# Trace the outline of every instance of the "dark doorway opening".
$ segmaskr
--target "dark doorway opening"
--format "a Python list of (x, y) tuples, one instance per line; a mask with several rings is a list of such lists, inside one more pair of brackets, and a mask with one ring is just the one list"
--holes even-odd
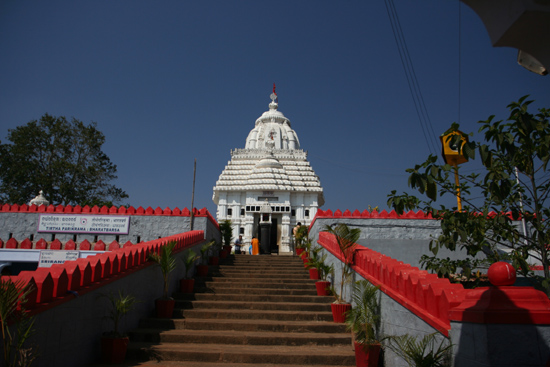
[(278, 246), (277, 242), (278, 236), (278, 219), (273, 217), (272, 216), (271, 227), (270, 238), (270, 242), (271, 248), (270, 246), (271, 253), (278, 253)]

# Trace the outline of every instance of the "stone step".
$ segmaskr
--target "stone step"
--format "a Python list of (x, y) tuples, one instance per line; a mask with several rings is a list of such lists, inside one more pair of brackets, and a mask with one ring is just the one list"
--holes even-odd
[(293, 280), (289, 279), (285, 280), (280, 280), (260, 281), (256, 279), (241, 278), (239, 279), (213, 278), (204, 282), (196, 282), (196, 284), (208, 287), (218, 284), (223, 284), (224, 287), (231, 288), (253, 288), (276, 289), (301, 289), (308, 288), (315, 289), (315, 280)]
[[(200, 362), (188, 361), (184, 362), (178, 361), (167, 361), (151, 360), (147, 361), (136, 360), (132, 361), (127, 361), (123, 364), (119, 364), (116, 366), (123, 367), (197, 367), (252, 367), (276, 367), (280, 366), (270, 363), (256, 363), (252, 364), (248, 363), (211, 362)], [(351, 365), (316, 365), (316, 367), (355, 367), (355, 364)], [(112, 364), (107, 365), (101, 364), (95, 364), (89, 367), (112, 367)], [(303, 365), (290, 364), (286, 364), (285, 367), (303, 367)]]
[(208, 309), (174, 309), (173, 318), (195, 318), (218, 319), (244, 319), (294, 321), (329, 321), (333, 320), (330, 306), (326, 312), (300, 312), (300, 310), (296, 310), (282, 311), (284, 310), (270, 311), (249, 309), (245, 310), (241, 309), (218, 309), (214, 308)]
[(243, 310), (276, 311), (316, 312), (327, 312), (331, 310), (330, 305), (326, 303), (283, 302), (285, 301), (275, 302), (262, 301), (256, 302), (247, 301), (211, 300), (206, 301), (177, 301), (175, 307), (186, 311), (192, 309), (208, 309)]
[(231, 268), (236, 269), (274, 269), (295, 270), (304, 269), (305, 265), (303, 261), (291, 262), (281, 262), (277, 263), (265, 262), (224, 262), (222, 261), (218, 263), (217, 268), (226, 270)]
[(296, 333), (304, 332), (327, 333), (345, 333), (346, 329), (345, 325), (341, 323), (334, 323), (332, 320), (328, 321), (286, 321), (276, 320), (228, 319), (224, 320), (218, 319), (202, 319), (198, 318), (176, 319), (147, 318), (140, 320), (139, 327), (147, 329), (164, 329), (162, 330), (175, 329), (208, 330), (214, 331), (221, 330), (244, 331), (266, 331)]
[(321, 345), (289, 346), (281, 346), (263, 345), (255, 346), (251, 345), (217, 344), (188, 344), (131, 342), (128, 347), (128, 359), (143, 359), (169, 361), (196, 361), (222, 364), (227, 363), (245, 363), (257, 365), (268, 361), (273, 365), (301, 365), (355, 366), (355, 355), (350, 345), (329, 347)]
[(281, 273), (262, 273), (242, 272), (238, 272), (230, 274), (216, 274), (212, 273), (210, 278), (223, 279), (226, 281), (232, 281), (240, 279), (247, 280), (245, 279), (258, 281), (260, 280), (265, 282), (273, 280), (286, 281), (310, 280), (309, 274), (299, 273), (287, 273), (289, 274)]
[(230, 270), (228, 269), (218, 269), (217, 276), (226, 277), (245, 277), (251, 275), (261, 278), (266, 278), (283, 277), (291, 279), (296, 276), (309, 278), (309, 272), (304, 272), (304, 269), (291, 269), (287, 270), (277, 269), (268, 269), (252, 268), (248, 269), (242, 268)]
[[(205, 287), (198, 287), (195, 285), (196, 294), (209, 294), (214, 293), (220, 295), (240, 295), (244, 294), (267, 295), (315, 295), (317, 294), (315, 289), (311, 287), (294, 289), (260, 288), (227, 288), (223, 286), (223, 282), (218, 285), (213, 285), (207, 288)], [(176, 297), (182, 293), (177, 293), (173, 296)]]
[(213, 293), (197, 293), (191, 294), (177, 293), (172, 296), (178, 301), (201, 301), (205, 302), (222, 301), (268, 302), (277, 302), (318, 303), (326, 304), (332, 302), (335, 298), (326, 296), (317, 296), (316, 294), (306, 295), (278, 294), (273, 294), (269, 292), (258, 293), (248, 292), (241, 294), (228, 293), (222, 294), (217, 292)]
[(231, 330), (218, 330), (215, 334), (210, 330), (182, 329), (165, 330), (159, 329), (141, 329), (131, 333), (132, 342), (167, 343), (188, 343), (211, 344), (261, 345), (281, 345), (288, 346), (311, 345), (344, 345), (351, 346), (352, 339), (350, 333), (328, 333), (306, 332), (294, 333), (270, 331), (249, 331), (243, 332)]

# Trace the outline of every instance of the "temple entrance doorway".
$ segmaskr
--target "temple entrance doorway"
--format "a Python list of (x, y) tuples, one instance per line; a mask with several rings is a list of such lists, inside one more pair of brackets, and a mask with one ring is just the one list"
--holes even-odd
[[(272, 253), (273, 254), (278, 254), (281, 241), (281, 233), (282, 235), (281, 227), (282, 215), (271, 215), (271, 222), (268, 229), (266, 230), (265, 224), (260, 224), (261, 215), (266, 215), (264, 214), (260, 214), (255, 216), (253, 233), (256, 235), (261, 245), (260, 244), (261, 253), (264, 254)], [(269, 243), (269, 250), (267, 250), (267, 243)]]

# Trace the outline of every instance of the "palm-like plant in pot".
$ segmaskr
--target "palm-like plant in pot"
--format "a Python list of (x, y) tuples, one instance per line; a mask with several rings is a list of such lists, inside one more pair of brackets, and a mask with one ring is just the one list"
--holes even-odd
[(303, 225), (301, 225), (296, 229), (295, 238), (296, 254), (302, 257), (302, 252), (307, 252), (308, 248), (307, 244), (311, 245), (311, 242), (308, 241), (308, 227)]
[[(0, 325), (2, 340), (2, 345), (0, 348), (3, 352), (3, 362), (2, 366), (10, 367), (15, 366), (30, 366), (37, 356), (37, 351), (35, 347), (27, 343), (34, 333), (34, 317), (30, 317), (26, 310), (27, 303), (34, 294), (33, 292), (35, 288), (26, 284), (21, 280), (13, 282), (9, 277), (0, 277)], [(16, 325), (14, 329), (12, 323)]]
[(389, 341), (387, 347), (407, 362), (408, 365), (414, 367), (444, 367), (451, 366), (451, 355), (453, 344), (447, 339), (440, 335), (436, 332), (425, 336), (420, 340), (415, 337), (408, 334), (386, 337)]
[(162, 274), (164, 286), (163, 287), (163, 297), (156, 300), (157, 317), (164, 318), (171, 318), (175, 304), (175, 300), (169, 296), (170, 273), (177, 268), (177, 261), (173, 252), (176, 245), (176, 241), (171, 241), (160, 248), (160, 253), (152, 253), (149, 255), (149, 259), (159, 264)]
[(196, 252), (189, 248), (184, 254), (182, 260), (184, 264), (185, 270), (185, 274), (184, 278), (180, 280), (180, 291), (184, 293), (193, 293), (195, 279), (191, 277), (191, 272), (195, 263), (200, 257)]
[(109, 332), (105, 332), (102, 337), (101, 342), (102, 360), (106, 363), (123, 363), (125, 358), (127, 347), (129, 340), (126, 334), (120, 332), (119, 327), (124, 316), (132, 310), (138, 301), (132, 295), (124, 295), (120, 290), (117, 296), (111, 294), (107, 296), (110, 303), (110, 309), (108, 317), (113, 321), (113, 330)]
[(305, 265), (309, 271), (310, 275), (310, 279), (320, 280), (319, 269), (326, 259), (327, 255), (321, 255), (322, 247), (318, 246), (310, 250), (309, 256)]
[(219, 225), (220, 230), (223, 241), (224, 249), (228, 251), (229, 254), (231, 251), (232, 228), (232, 224), (230, 220), (223, 220)]
[(210, 253), (212, 254), (209, 258), (209, 265), (211, 265), (215, 266), (219, 265), (219, 253), (221, 249), (221, 243), (216, 241), (212, 241)]
[(359, 238), (361, 231), (359, 228), (349, 228), (345, 223), (339, 223), (333, 226), (327, 225), (324, 230), (336, 236), (335, 237), (342, 257), (341, 268), (340, 292), (336, 291), (333, 293), (337, 300), (331, 305), (333, 316), (335, 322), (345, 322), (345, 313), (351, 309), (351, 304), (346, 301), (345, 293), (346, 287), (351, 281), (352, 271), (351, 267), (353, 262), (353, 256), (357, 241)]
[(206, 243), (202, 246), (200, 250), (201, 264), (197, 265), (197, 275), (200, 276), (204, 277), (208, 275), (208, 259), (210, 250), (213, 245), (214, 245), (215, 241), (211, 241), (211, 242)]
[(322, 296), (329, 296), (331, 292), (331, 283), (328, 278), (330, 276), (334, 277), (334, 268), (333, 264), (328, 265), (323, 262), (317, 263), (317, 269), (319, 276), (320, 280), (316, 282), (317, 295)]
[(365, 280), (359, 280), (353, 284), (352, 293), (353, 308), (347, 312), (345, 321), (347, 329), (351, 331), (354, 338), (354, 342), (357, 367), (377, 366), (380, 349), (379, 335), (378, 335), (380, 319), (379, 287), (373, 285), (369, 282)]

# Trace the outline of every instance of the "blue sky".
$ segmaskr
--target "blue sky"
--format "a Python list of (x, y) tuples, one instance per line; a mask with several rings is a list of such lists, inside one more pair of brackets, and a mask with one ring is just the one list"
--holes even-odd
[[(367, 209), (368, 205), (384, 207), (390, 190), (407, 191), (407, 169), (423, 161), (430, 154), (414, 105), (383, 1), (102, 1), (4, 1), (0, 2), (0, 140), (5, 143), (8, 130), (46, 114), (78, 118), (86, 123), (94, 121), (106, 136), (104, 150), (118, 168), (117, 184), (131, 196), (126, 202), (136, 207), (190, 207), (194, 158), (198, 160), (194, 207), (206, 207), (215, 215), (211, 189), (230, 158), (230, 149), (241, 148), (257, 117), (267, 110), (273, 83), (277, 84), (279, 108), (290, 120), (325, 190), (325, 209)], [(477, 122), (494, 114), (500, 119), (507, 118), (507, 104), (529, 93), (536, 107), (550, 107), (550, 79), (531, 73), (516, 64), (517, 49), (493, 48), (482, 22), (471, 9), (455, 0), (394, 1), (431, 124), (437, 136), (458, 120), (464, 132), (477, 132)]]

